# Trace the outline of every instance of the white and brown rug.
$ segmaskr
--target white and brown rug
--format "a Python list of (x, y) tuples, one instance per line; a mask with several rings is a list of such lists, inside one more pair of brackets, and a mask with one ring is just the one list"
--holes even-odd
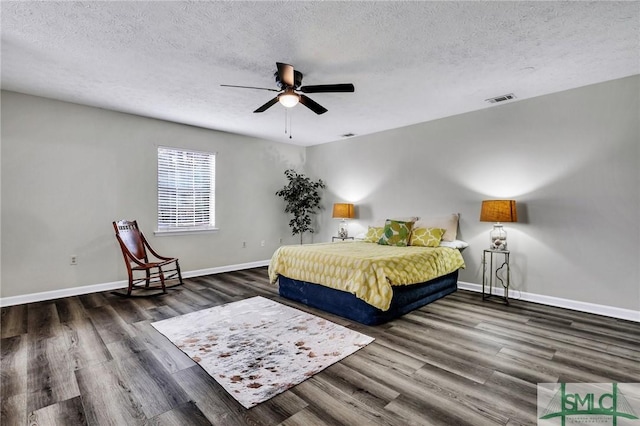
[(152, 323), (155, 328), (195, 361), (228, 392), (246, 408), (250, 408), (296, 385), (372, 342), (373, 338), (310, 314), (261, 297), (247, 299)]

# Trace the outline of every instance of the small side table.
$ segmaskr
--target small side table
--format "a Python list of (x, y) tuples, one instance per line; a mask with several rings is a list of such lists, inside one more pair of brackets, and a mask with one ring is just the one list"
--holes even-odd
[[(507, 305), (509, 304), (508, 295), (510, 283), (510, 268), (509, 261), (510, 251), (506, 250), (501, 250), (483, 249), (483, 281), (482, 286), (483, 300), (495, 297), (502, 299)], [(504, 289), (504, 297), (493, 293), (494, 277), (495, 277), (496, 288), (499, 283)], [(499, 273), (503, 268), (506, 275), (505, 277), (501, 277)], [(502, 255), (502, 263), (500, 266), (500, 255)], [(487, 292), (484, 287), (489, 287)], [(488, 260), (489, 265), (487, 268), (487, 261)], [(494, 257), (496, 258), (494, 265)]]
[(341, 241), (350, 240), (354, 240), (354, 237), (348, 237), (332, 236), (332, 242), (335, 242), (335, 240), (343, 240)]

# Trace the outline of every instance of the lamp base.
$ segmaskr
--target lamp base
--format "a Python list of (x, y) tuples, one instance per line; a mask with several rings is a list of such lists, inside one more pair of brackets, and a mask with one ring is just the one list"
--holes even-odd
[(347, 222), (344, 219), (340, 221), (340, 223), (338, 231), (338, 237), (343, 238), (347, 238), (348, 236)]
[(507, 250), (507, 234), (502, 225), (500, 224), (495, 224), (493, 228), (490, 233), (490, 250)]

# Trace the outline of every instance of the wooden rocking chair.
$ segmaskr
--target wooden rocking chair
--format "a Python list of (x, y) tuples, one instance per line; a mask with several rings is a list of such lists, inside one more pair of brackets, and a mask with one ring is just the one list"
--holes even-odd
[[(121, 220), (113, 223), (116, 237), (120, 245), (128, 273), (129, 282), (127, 293), (117, 292), (112, 292), (122, 297), (153, 296), (167, 293), (166, 289), (183, 284), (178, 259), (162, 256), (153, 250), (138, 227), (137, 221)], [(133, 289), (146, 290), (156, 290), (156, 292), (144, 295), (138, 294), (132, 295)], [(158, 260), (150, 262), (147, 250)], [(166, 281), (178, 281), (170, 285), (166, 285)]]

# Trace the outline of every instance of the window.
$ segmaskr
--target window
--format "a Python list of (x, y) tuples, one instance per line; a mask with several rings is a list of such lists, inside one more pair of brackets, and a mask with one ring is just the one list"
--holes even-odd
[(158, 147), (158, 232), (195, 231), (212, 230), (215, 226), (215, 153), (210, 153), (163, 147)]

